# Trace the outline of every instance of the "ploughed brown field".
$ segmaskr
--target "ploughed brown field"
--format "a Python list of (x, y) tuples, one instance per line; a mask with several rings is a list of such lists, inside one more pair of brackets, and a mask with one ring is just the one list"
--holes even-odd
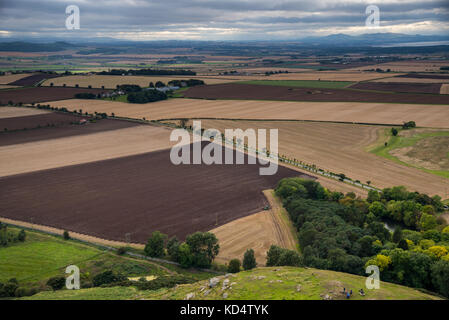
[(40, 74), (36, 74), (23, 78), (19, 79), (13, 82), (9, 83), (10, 85), (23, 86), (31, 86), (36, 84), (40, 82), (45, 79), (49, 79), (54, 78), (60, 76), (58, 74), (54, 74), (38, 73)]
[[(48, 113), (49, 114), (36, 115), (20, 117), (0, 119), (0, 132), (0, 146), (19, 144), (44, 140), (83, 135), (132, 127), (138, 125), (132, 122), (116, 120), (107, 120), (109, 119), (98, 120), (94, 123), (90, 122), (82, 125), (70, 123), (77, 122), (84, 117), (66, 114)], [(21, 130), (24, 128), (35, 128), (40, 125), (41, 127), (36, 130)], [(10, 127), (20, 130), (12, 133)], [(8, 128), (9, 131), (4, 131), (4, 128)], [(51, 124), (56, 126), (47, 126)]]
[(407, 94), (388, 94), (377, 92), (365, 92), (353, 90), (339, 89), (316, 89), (280, 86), (267, 86), (244, 84), (223, 84), (193, 87), (184, 92), (184, 97), (191, 98), (214, 99), (231, 99), (254, 100), (269, 100), (292, 101), (311, 101), (334, 102), (338, 101), (355, 102), (370, 102), (393, 103), (412, 103), (449, 104), (449, 97), (437, 95)]
[(100, 89), (76, 88), (71, 88), (39, 87), (27, 87), (29, 88), (24, 88), (8, 90), (0, 90), (0, 105), (7, 104), (11, 101), (14, 103), (36, 103), (55, 100), (64, 99), (69, 99), (74, 98), (75, 94), (80, 93), (91, 93), (96, 94), (109, 91), (108, 90)]
[(364, 82), (360, 83), (356, 83), (349, 88), (354, 89), (369, 90), (386, 91), (393, 92), (414, 93), (421, 93), (440, 94), (442, 84), (434, 83), (400, 83), (392, 82), (394, 83), (382, 82)]
[(43, 113), (43, 114), (24, 116), (21, 117), (7, 118), (0, 119), (0, 130), (6, 131), (10, 131), (28, 129), (33, 129), (39, 126), (43, 127), (52, 125), (56, 126), (60, 126), (67, 125), (73, 122), (78, 122), (83, 118), (72, 114), (56, 113)]
[(145, 243), (152, 232), (158, 230), (172, 236), (176, 235), (180, 239), (184, 239), (186, 235), (198, 231), (206, 231), (234, 220), (262, 210), (268, 203), (261, 190), (274, 188), (278, 181), (285, 177), (297, 176), (310, 177), (297, 171), (279, 167), (276, 175), (268, 176), (259, 175), (259, 165), (173, 165), (170, 160), (170, 149), (132, 156), (5, 177), (0, 178), (2, 211), (1, 216), (6, 218), (54, 227), (107, 239), (124, 241), (128, 232), (131, 237), (131, 242)]
[(449, 78), (449, 74), (445, 75), (437, 74), (415, 74), (411, 73), (413, 74), (398, 75), (397, 77), (402, 78), (409, 78), (428, 79), (439, 79), (448, 80)]

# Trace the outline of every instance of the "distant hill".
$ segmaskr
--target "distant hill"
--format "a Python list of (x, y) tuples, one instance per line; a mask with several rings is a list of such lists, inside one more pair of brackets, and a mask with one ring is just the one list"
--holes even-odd
[[(331, 271), (308, 268), (282, 267), (271, 267), (269, 268), (260, 268), (235, 274), (213, 278), (218, 281), (213, 288), (209, 288), (210, 280), (203, 280), (192, 284), (180, 285), (174, 288), (151, 291), (139, 291), (131, 287), (94, 288), (71, 291), (65, 290), (53, 292), (49, 291), (39, 293), (25, 299), (74, 299), (78, 300), (91, 299), (121, 299), (182, 300), (188, 298), (195, 300), (256, 300), (260, 299), (275, 300), (334, 300), (347, 299), (342, 292), (344, 288), (354, 291), (351, 300), (432, 300), (441, 298), (410, 288), (385, 282), (380, 283), (380, 290), (366, 290), (365, 285), (366, 277)], [(362, 287), (367, 294), (362, 297), (358, 292)]]
[(66, 50), (75, 47), (71, 44), (66, 42), (60, 41), (49, 43), (38, 43), (18, 41), (11, 41), (9, 42), (0, 42), (0, 51), (16, 52), (53, 52)]
[(371, 33), (353, 36), (339, 33), (321, 37), (307, 37), (298, 41), (306, 44), (327, 45), (350, 46), (366, 46), (383, 45), (407, 43), (424, 42), (430, 42), (449, 41), (449, 36), (425, 35), (411, 35), (395, 33)]

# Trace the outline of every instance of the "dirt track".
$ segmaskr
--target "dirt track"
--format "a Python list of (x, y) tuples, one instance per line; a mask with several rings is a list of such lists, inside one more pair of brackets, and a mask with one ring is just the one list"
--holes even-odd
[(188, 234), (197, 231), (206, 231), (212, 229), (216, 224), (221, 225), (259, 211), (267, 204), (261, 190), (273, 188), (282, 177), (297, 176), (298, 172), (281, 167), (275, 176), (260, 176), (258, 165), (172, 165), (169, 158), (169, 149), (145, 154), (13, 176), (0, 178), (2, 211), (1, 217), (64, 229), (105, 239), (121, 241), (125, 240), (127, 232), (131, 234), (131, 242), (145, 243), (151, 232), (158, 230), (171, 236), (175, 235), (182, 239)]
[(256, 119), (316, 120), (321, 121), (344, 121), (351, 122), (395, 124), (402, 125), (404, 121), (414, 120), (419, 126), (445, 128), (449, 128), (449, 110), (448, 106), (425, 104), (421, 105), (415, 104), (358, 103), (340, 102), (323, 103), (317, 102), (296, 102), (262, 101), (181, 99), (173, 99), (147, 104), (132, 104), (116, 102), (93, 100), (73, 100), (54, 101), (48, 104), (57, 107), (65, 107), (71, 110), (77, 110), (81, 108), (89, 113), (98, 112), (114, 113), (119, 116), (142, 119), (144, 117), (148, 119), (190, 118), (194, 117), (201, 118)]

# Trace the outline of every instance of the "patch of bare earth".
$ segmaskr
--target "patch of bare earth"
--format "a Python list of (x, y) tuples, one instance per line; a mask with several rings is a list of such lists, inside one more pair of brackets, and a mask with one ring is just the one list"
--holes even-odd
[(408, 147), (400, 148), (390, 151), (390, 154), (396, 157), (400, 160), (406, 163), (431, 170), (449, 170), (449, 158), (448, 154), (449, 150), (449, 136), (436, 136), (434, 137), (430, 137), (419, 140), (415, 145)]

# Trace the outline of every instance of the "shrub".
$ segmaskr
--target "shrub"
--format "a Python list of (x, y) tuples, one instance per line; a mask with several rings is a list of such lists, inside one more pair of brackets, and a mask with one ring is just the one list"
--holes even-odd
[(49, 279), (46, 284), (51, 287), (54, 291), (62, 289), (65, 285), (66, 280), (65, 279), (65, 278), (61, 276), (57, 276)]
[(257, 263), (254, 255), (254, 251), (253, 249), (249, 249), (245, 252), (243, 260), (243, 266), (244, 270), (250, 270), (256, 267), (257, 265)]
[(164, 255), (164, 243), (167, 236), (158, 231), (154, 231), (151, 237), (149, 238), (144, 250), (145, 254), (151, 257), (163, 257)]
[(70, 240), (70, 236), (68, 231), (64, 231), (63, 234), (63, 239), (66, 240)]
[(116, 283), (123, 281), (126, 281), (127, 279), (124, 275), (108, 270), (96, 275), (93, 279), (93, 285), (96, 287), (109, 284)]
[(26, 234), (25, 230), (22, 229), (18, 234), (17, 239), (19, 241), (24, 242), (26, 238)]
[(228, 268), (228, 272), (231, 273), (236, 273), (240, 272), (241, 263), (239, 259), (232, 259), (229, 263)]
[(120, 255), (124, 255), (126, 253), (127, 249), (126, 247), (119, 247), (117, 251), (117, 254)]

